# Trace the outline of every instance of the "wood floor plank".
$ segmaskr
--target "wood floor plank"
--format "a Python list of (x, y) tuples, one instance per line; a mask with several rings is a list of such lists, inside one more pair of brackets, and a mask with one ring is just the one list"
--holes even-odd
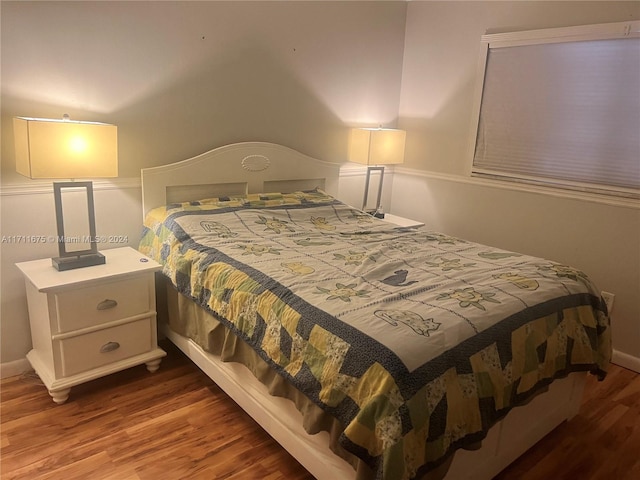
[[(142, 365), (73, 388), (69, 400), (64, 405), (55, 405), (42, 385), (31, 375), (2, 380), (0, 409), (1, 480), (51, 480), (60, 478), (90, 480), (157, 480), (161, 478), (200, 480), (222, 479), (235, 480), (313, 480), (312, 476), (273, 440), (242, 410), (171, 344), (162, 345), (169, 353), (158, 372), (150, 375)], [(581, 411), (575, 418), (562, 424), (499, 475), (494, 480), (536, 480), (580, 478), (584, 480), (636, 480), (640, 475), (640, 375), (614, 365), (604, 383), (589, 377)]]
[(572, 479), (579, 478), (585, 480), (637, 480), (640, 467), (640, 374), (612, 364), (607, 379), (599, 383), (594, 376), (588, 377), (581, 409), (577, 416), (559, 426), (501, 473), (494, 480), (513, 480)]

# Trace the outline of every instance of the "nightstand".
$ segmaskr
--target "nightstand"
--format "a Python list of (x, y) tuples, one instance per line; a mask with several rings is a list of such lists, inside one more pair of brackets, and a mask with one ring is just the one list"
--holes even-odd
[(422, 222), (416, 221), (402, 217), (386, 213), (383, 220), (394, 224), (400, 227), (410, 228), (415, 227), (420, 227), (426, 225)]
[(145, 362), (150, 373), (156, 371), (165, 352), (157, 346), (157, 339), (154, 272), (160, 270), (161, 266), (130, 247), (102, 251), (106, 258), (106, 264), (65, 271), (56, 271), (49, 258), (16, 264), (25, 278), (33, 348), (26, 356), (48, 390), (55, 403), (62, 404), (67, 400), (71, 387)]

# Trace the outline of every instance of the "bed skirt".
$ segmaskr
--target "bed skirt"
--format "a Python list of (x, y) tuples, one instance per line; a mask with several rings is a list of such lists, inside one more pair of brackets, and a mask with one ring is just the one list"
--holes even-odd
[[(160, 277), (158, 281), (159, 287), (158, 298), (162, 304), (166, 301), (166, 312), (158, 312), (158, 319), (167, 323), (170, 330), (193, 341), (206, 352), (218, 357), (224, 362), (234, 362), (245, 366), (267, 389), (271, 395), (288, 399), (293, 403), (302, 416), (304, 429), (310, 436), (322, 431), (329, 433), (329, 449), (350, 464), (354, 470), (354, 480), (372, 480), (375, 476), (372, 470), (362, 461), (342, 448), (338, 441), (344, 428), (337, 419), (320, 408), (273, 370), (267, 364), (248, 344), (234, 334), (210, 313), (183, 295), (176, 291), (171, 283)], [(446, 475), (454, 456), (452, 454), (446, 462), (422, 476), (419, 480), (442, 480)]]

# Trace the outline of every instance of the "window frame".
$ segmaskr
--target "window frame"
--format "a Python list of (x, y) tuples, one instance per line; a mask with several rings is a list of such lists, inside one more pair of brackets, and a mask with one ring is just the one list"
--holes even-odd
[(479, 130), (485, 78), (490, 50), (508, 47), (582, 41), (633, 38), (640, 38), (640, 21), (622, 22), (533, 30), (502, 33), (483, 34), (481, 39), (473, 106), (468, 159), (468, 176), (512, 185), (517, 189), (519, 185), (527, 190), (538, 187), (545, 190), (572, 191), (595, 196), (621, 197), (634, 200), (640, 199), (640, 189), (620, 187), (545, 177), (537, 177), (483, 168), (475, 166), (475, 156)]

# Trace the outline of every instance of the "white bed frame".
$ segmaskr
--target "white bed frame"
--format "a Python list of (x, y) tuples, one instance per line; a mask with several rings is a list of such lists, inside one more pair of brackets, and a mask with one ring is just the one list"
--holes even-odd
[[(317, 160), (280, 145), (258, 142), (247, 142), (220, 147), (193, 158), (176, 163), (141, 170), (144, 214), (153, 208), (170, 203), (224, 195), (266, 192), (285, 192), (318, 187), (333, 195), (337, 194), (340, 165)], [(208, 353), (191, 340), (173, 332), (166, 325), (162, 325), (163, 333), (318, 480), (353, 479), (356, 473), (349, 464), (331, 452), (328, 446), (328, 434), (309, 435), (304, 431), (300, 414), (288, 400), (269, 395), (266, 388), (244, 366), (229, 362), (221, 362), (218, 357)], [(457, 452), (446, 476), (447, 480), (467, 479), (489, 480), (562, 422), (573, 417), (579, 411), (586, 374), (577, 373), (553, 383), (547, 392), (538, 396), (525, 406), (514, 409), (500, 422), (493, 427), (479, 450), (471, 451), (461, 450)]]

